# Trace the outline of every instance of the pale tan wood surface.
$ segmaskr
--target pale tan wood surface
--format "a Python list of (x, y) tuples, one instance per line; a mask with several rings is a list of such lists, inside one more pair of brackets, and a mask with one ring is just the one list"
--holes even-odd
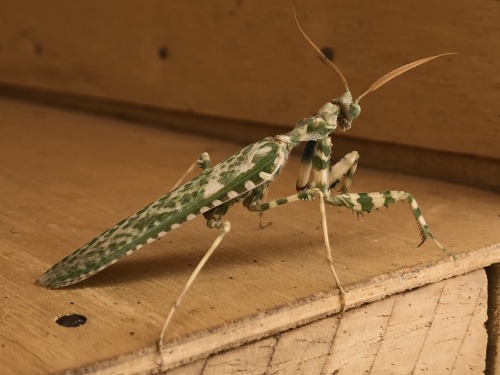
[(227, 374), (231, 373), (260, 374), (268, 373), (283, 374), (408, 374), (417, 373), (440, 374), (480, 374), (484, 371), (487, 335), (484, 325), (487, 318), (487, 282), (484, 270), (479, 270), (459, 276), (404, 293), (349, 311), (341, 318), (337, 316), (325, 318), (292, 330), (242, 346), (178, 368), (173, 374)]
[[(86, 366), (97, 370), (113, 364), (114, 371), (127, 364), (139, 371), (152, 370), (158, 358), (154, 353), (159, 331), (172, 302), (195, 265), (217, 234), (199, 218), (168, 234), (165, 238), (78, 285), (61, 290), (48, 290), (35, 285), (34, 280), (51, 265), (113, 224), (166, 192), (201, 151), (209, 151), (214, 162), (227, 157), (242, 146), (98, 117), (75, 114), (2, 100), (0, 131), (0, 255), (2, 259), (0, 317), (1, 362), (5, 373), (49, 373)], [(266, 214), (274, 224), (262, 231), (258, 226), (258, 218), (237, 205), (227, 215), (233, 228), (189, 293), (166, 337), (166, 359), (171, 352), (180, 357), (193, 348), (185, 340), (202, 340), (206, 345), (221, 348), (268, 335), (276, 331), (332, 313), (339, 306), (332, 279), (324, 262), (325, 254), (319, 224), (318, 203), (291, 203)], [(485, 191), (401, 175), (368, 170), (360, 167), (351, 191), (410, 190), (418, 200), (433, 231), (449, 249), (459, 254), (456, 266), (430, 243), (417, 250), (418, 234), (406, 203), (358, 219), (347, 210), (329, 209), (328, 214), (335, 261), (341, 278), (350, 291), (351, 304), (356, 304), (499, 262), (499, 196)], [(293, 157), (286, 172), (273, 186), (270, 197), (293, 194), (297, 161)], [(57, 316), (71, 313), (85, 314), (89, 321), (79, 328), (68, 329), (53, 323)], [(260, 323), (268, 328), (258, 332)], [(224, 342), (225, 332), (232, 341)], [(214, 334), (202, 333), (209, 328)]]
[[(289, 0), (266, 2), (180, 2), (150, 1), (146, 4), (135, 1), (88, 1), (75, 4), (62, 0), (43, 2), (1, 0), (0, 5), (0, 81), (4, 82), (174, 110), (186, 111), (283, 126), (287, 126), (314, 112), (325, 102), (343, 93), (342, 85), (329, 68), (322, 65), (299, 33), (294, 22)], [(428, 5), (416, 0), (401, 2), (368, 0), (352, 2), (322, 1), (295, 1), (301, 24), (319, 47), (329, 46), (335, 51), (335, 60), (348, 79), (354, 96), (358, 95), (376, 79), (395, 67), (425, 56), (451, 51), (461, 54), (434, 62), (398, 79), (363, 101), (363, 117), (346, 136), (364, 138), (500, 160), (497, 104), (499, 87), (497, 63), (500, 59), (500, 30), (497, 26), (500, 3), (492, 1), (442, 1)]]

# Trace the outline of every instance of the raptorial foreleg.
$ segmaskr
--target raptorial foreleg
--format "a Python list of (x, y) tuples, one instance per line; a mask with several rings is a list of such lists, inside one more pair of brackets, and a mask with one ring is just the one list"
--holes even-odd
[[(342, 193), (346, 193), (350, 186), (359, 161), (359, 153), (355, 151), (350, 152), (332, 166), (327, 167), (329, 162), (330, 155), (331, 143), (329, 139), (319, 141), (309, 141), (305, 147), (301, 158), (296, 186), (296, 191), (302, 191), (309, 188), (319, 187), (317, 181), (326, 181), (329, 189), (334, 189), (338, 192)], [(314, 181), (309, 181), (311, 173), (314, 170), (316, 174)], [(325, 176), (318, 176), (317, 173), (324, 170)], [(328, 172), (325, 171), (328, 168)]]
[(341, 193), (346, 193), (350, 186), (358, 164), (359, 158), (359, 154), (356, 150), (346, 154), (346, 155), (331, 167), (330, 166), (328, 179), (330, 189), (334, 189)]

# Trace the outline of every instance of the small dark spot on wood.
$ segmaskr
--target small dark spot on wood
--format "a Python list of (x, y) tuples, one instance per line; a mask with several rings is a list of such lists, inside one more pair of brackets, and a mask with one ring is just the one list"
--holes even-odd
[(37, 43), (34, 44), (33, 50), (34, 54), (38, 56), (42, 56), (43, 54), (43, 48), (41, 44)]
[(131, 331), (129, 333), (130, 336), (134, 336), (135, 334), (135, 332)]
[(169, 55), (169, 51), (168, 51), (167, 47), (163, 46), (159, 48), (158, 53), (159, 57), (161, 60), (165, 60), (167, 59)]
[(335, 52), (333, 48), (326, 46), (321, 48), (320, 47), (321, 52), (325, 55), (328, 60), (333, 61), (335, 57)]
[(69, 315), (63, 315), (56, 319), (56, 323), (62, 326), (67, 327), (77, 327), (86, 323), (87, 319), (85, 316), (78, 314), (71, 314)]

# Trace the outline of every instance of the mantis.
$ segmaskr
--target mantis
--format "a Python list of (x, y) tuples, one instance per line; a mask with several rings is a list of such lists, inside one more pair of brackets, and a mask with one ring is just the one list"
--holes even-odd
[[(290, 132), (263, 139), (247, 146), (227, 159), (212, 167), (208, 153), (203, 153), (195, 163), (203, 171), (198, 176), (174, 189), (104, 232), (66, 257), (46, 271), (36, 282), (41, 285), (52, 288), (59, 288), (82, 281), (114, 263), (124, 256), (130, 254), (198, 216), (203, 214), (209, 228), (219, 228), (219, 234), (193, 272), (172, 307), (163, 327), (159, 342), (160, 354), (166, 329), (181, 301), (203, 266), (231, 228), (230, 223), (222, 218), (231, 206), (240, 201), (250, 211), (261, 213), (272, 208), (296, 201), (319, 200), (323, 237), (328, 265), (338, 287), (343, 306), (345, 306), (345, 292), (334, 267), (329, 240), (325, 205), (342, 206), (361, 214), (402, 201), (408, 201), (420, 233), (421, 241), (418, 247), (429, 238), (441, 249), (451, 255), (436, 239), (430, 231), (415, 199), (409, 192), (392, 190), (378, 192), (352, 193), (348, 191), (358, 164), (359, 154), (354, 150), (334, 164), (329, 164), (332, 145), (330, 135), (336, 130), (347, 131), (361, 112), (360, 101), (364, 96), (376, 90), (394, 78), (422, 64), (452, 53), (445, 53), (420, 59), (393, 70), (376, 81), (357, 99), (353, 99), (345, 78), (335, 64), (326, 58), (316, 45), (307, 36), (299, 24), (294, 10), (295, 20), (300, 32), (325, 62), (331, 66), (342, 80), (345, 90), (343, 95), (324, 104), (315, 115), (299, 120)], [(297, 192), (289, 196), (265, 202), (266, 193), (269, 186), (279, 175), (289, 158), (291, 151), (302, 142), (306, 142), (299, 169), (296, 188)]]

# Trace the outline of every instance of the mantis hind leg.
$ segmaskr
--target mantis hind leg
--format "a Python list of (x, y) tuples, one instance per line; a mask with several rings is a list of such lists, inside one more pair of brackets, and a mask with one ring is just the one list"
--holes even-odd
[(180, 186), (187, 176), (188, 175), (196, 168), (194, 167), (199, 167), (203, 171), (210, 168), (210, 158), (208, 153), (207, 152), (203, 152), (198, 158), (195, 162), (193, 162), (179, 179), (170, 190), (170, 191), (174, 190), (178, 187)]
[(158, 351), (160, 358), (160, 371), (162, 370), (163, 364), (163, 343), (165, 334), (174, 314), (181, 304), (183, 298), (188, 291), (203, 267), (221, 242), (223, 238), (231, 229), (230, 223), (226, 221), (219, 222), (212, 225), (219, 228), (220, 230), (219, 234), (203, 257), (199, 262), (195, 269), (191, 274), (186, 283), (183, 289), (173, 304), (162, 328), (158, 342)]
[[(232, 229), (229, 221), (223, 221), (222, 219), (227, 211), (237, 200), (231, 200), (204, 213), (203, 215), (207, 220), (207, 226), (211, 228), (219, 228), (219, 234), (191, 274), (181, 292), (174, 302), (164, 323), (158, 343), (158, 350), (160, 358), (160, 371), (163, 366), (162, 358), (164, 336), (174, 314), (181, 304), (182, 300), (208, 260), (210, 258), (221, 242), (224, 236)], [(203, 154), (199, 157), (202, 158)]]

